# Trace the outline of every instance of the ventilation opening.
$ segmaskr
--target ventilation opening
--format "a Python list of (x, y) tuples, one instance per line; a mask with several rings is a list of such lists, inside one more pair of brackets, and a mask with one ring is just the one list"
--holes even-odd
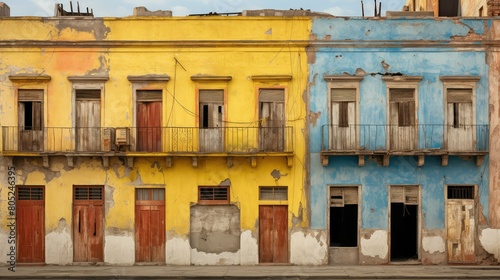
[(41, 187), (18, 187), (17, 192), (17, 196), (18, 200), (43, 200), (44, 198), (43, 188)]
[(77, 187), (76, 186), (74, 195), (75, 200), (102, 200), (103, 198), (103, 191), (102, 187)]
[(411, 205), (403, 203), (391, 203), (391, 261), (403, 261), (415, 259), (418, 259), (418, 205)]
[(229, 187), (199, 187), (199, 203), (202, 204), (229, 204)]
[(137, 189), (136, 192), (136, 200), (142, 201), (143, 200), (164, 200), (165, 198), (165, 190), (163, 189)]
[(262, 200), (287, 200), (287, 187), (260, 187), (259, 199)]
[(448, 186), (447, 198), (450, 199), (474, 199), (474, 186)]

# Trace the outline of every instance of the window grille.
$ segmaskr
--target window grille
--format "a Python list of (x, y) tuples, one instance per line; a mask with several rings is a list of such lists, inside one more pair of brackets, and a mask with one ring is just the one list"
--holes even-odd
[(101, 187), (76, 187), (74, 193), (74, 199), (77, 200), (102, 200), (103, 198), (103, 188)]
[(288, 200), (287, 187), (260, 187), (259, 194), (259, 199), (262, 200)]
[(44, 195), (43, 188), (41, 187), (18, 187), (17, 190), (17, 196), (18, 200), (42, 200), (44, 199)]
[(229, 187), (223, 187), (219, 186), (215, 187), (207, 187), (203, 186), (205, 187), (199, 187), (199, 203), (202, 204), (229, 204)]
[(447, 198), (450, 199), (474, 199), (474, 186), (448, 186)]

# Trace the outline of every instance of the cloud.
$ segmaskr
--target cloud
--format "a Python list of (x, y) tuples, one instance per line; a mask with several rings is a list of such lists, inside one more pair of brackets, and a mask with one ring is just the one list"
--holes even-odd
[(175, 16), (185, 16), (190, 14), (191, 13), (189, 9), (189, 8), (182, 6), (176, 6), (172, 7), (172, 14)]
[(331, 7), (324, 10), (323, 11), (323, 12), (336, 16), (343, 15), (343, 9), (337, 6), (333, 7)]

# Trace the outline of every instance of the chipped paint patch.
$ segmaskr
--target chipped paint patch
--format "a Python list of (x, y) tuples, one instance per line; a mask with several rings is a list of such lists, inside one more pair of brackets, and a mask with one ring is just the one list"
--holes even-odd
[(167, 264), (178, 265), (190, 265), (191, 254), (191, 250), (190, 245), (188, 240), (179, 237), (175, 237), (170, 239), (166, 243), (166, 258)]
[(300, 231), (291, 234), (290, 244), (291, 248), (290, 263), (297, 265), (315, 265), (326, 264), (328, 259), (328, 252), (326, 232), (324, 231), (318, 231), (304, 232)]
[(123, 236), (105, 235), (105, 243), (106, 245), (104, 250), (105, 262), (111, 264), (130, 265), (135, 262), (135, 244), (133, 234), (132, 232), (123, 232), (127, 235)]
[(387, 231), (383, 230), (376, 230), (370, 235), (367, 234), (361, 238), (361, 251), (362, 255), (367, 256), (374, 257), (378, 257), (382, 259), (386, 259), (388, 254), (388, 238)]
[(480, 241), (483, 248), (489, 253), (494, 255), (498, 262), (499, 259), (500, 261), (500, 229), (496, 229), (486, 228), (480, 232), (479, 241)]
[(240, 254), (240, 264), (243, 265), (254, 265), (258, 264), (258, 246), (257, 239), (252, 236), (252, 231), (248, 230), (242, 232), (240, 239), (241, 245), (241, 252), (245, 252), (242, 254)]
[(283, 176), (287, 176), (288, 174), (289, 173), (282, 174), (279, 170), (275, 169), (271, 172), (271, 176), (276, 180), (278, 180)]
[(62, 265), (71, 264), (73, 261), (73, 245), (70, 231), (67, 224), (65, 218), (60, 218), (57, 229), (55, 231), (51, 232), (45, 236), (45, 263), (50, 264), (55, 264)]
[(2, 264), (6, 264), (9, 260), (9, 256), (6, 255), (10, 252), (10, 243), (9, 245), (7, 241), (8, 239), (8, 235), (4, 230), (0, 231), (0, 241), (1, 239), (0, 246), (0, 255), (1, 253), (0, 262)]
[(191, 264), (194, 265), (238, 265), (240, 258), (240, 251), (234, 252), (235, 253), (229, 252), (225, 252), (216, 254), (214, 253), (210, 253), (200, 252), (195, 249), (191, 249)]
[(314, 128), (315, 127), (316, 127), (317, 120), (321, 117), (321, 111), (317, 112), (318, 113), (311, 111), (309, 113), (309, 118), (310, 122)]
[(445, 243), (442, 237), (438, 236), (433, 236), (429, 237), (423, 237), (422, 244), (423, 250), (424, 250), (431, 254), (437, 252), (444, 253), (445, 251)]

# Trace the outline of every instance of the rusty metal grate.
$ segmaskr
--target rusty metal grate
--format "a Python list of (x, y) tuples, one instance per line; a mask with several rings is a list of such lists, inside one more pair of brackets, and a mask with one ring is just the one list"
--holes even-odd
[(229, 187), (223, 187), (217, 186), (219, 187), (199, 187), (199, 201), (200, 203), (211, 204), (228, 204), (229, 202)]
[(448, 186), (448, 191), (447, 198), (450, 199), (474, 199), (474, 186)]

